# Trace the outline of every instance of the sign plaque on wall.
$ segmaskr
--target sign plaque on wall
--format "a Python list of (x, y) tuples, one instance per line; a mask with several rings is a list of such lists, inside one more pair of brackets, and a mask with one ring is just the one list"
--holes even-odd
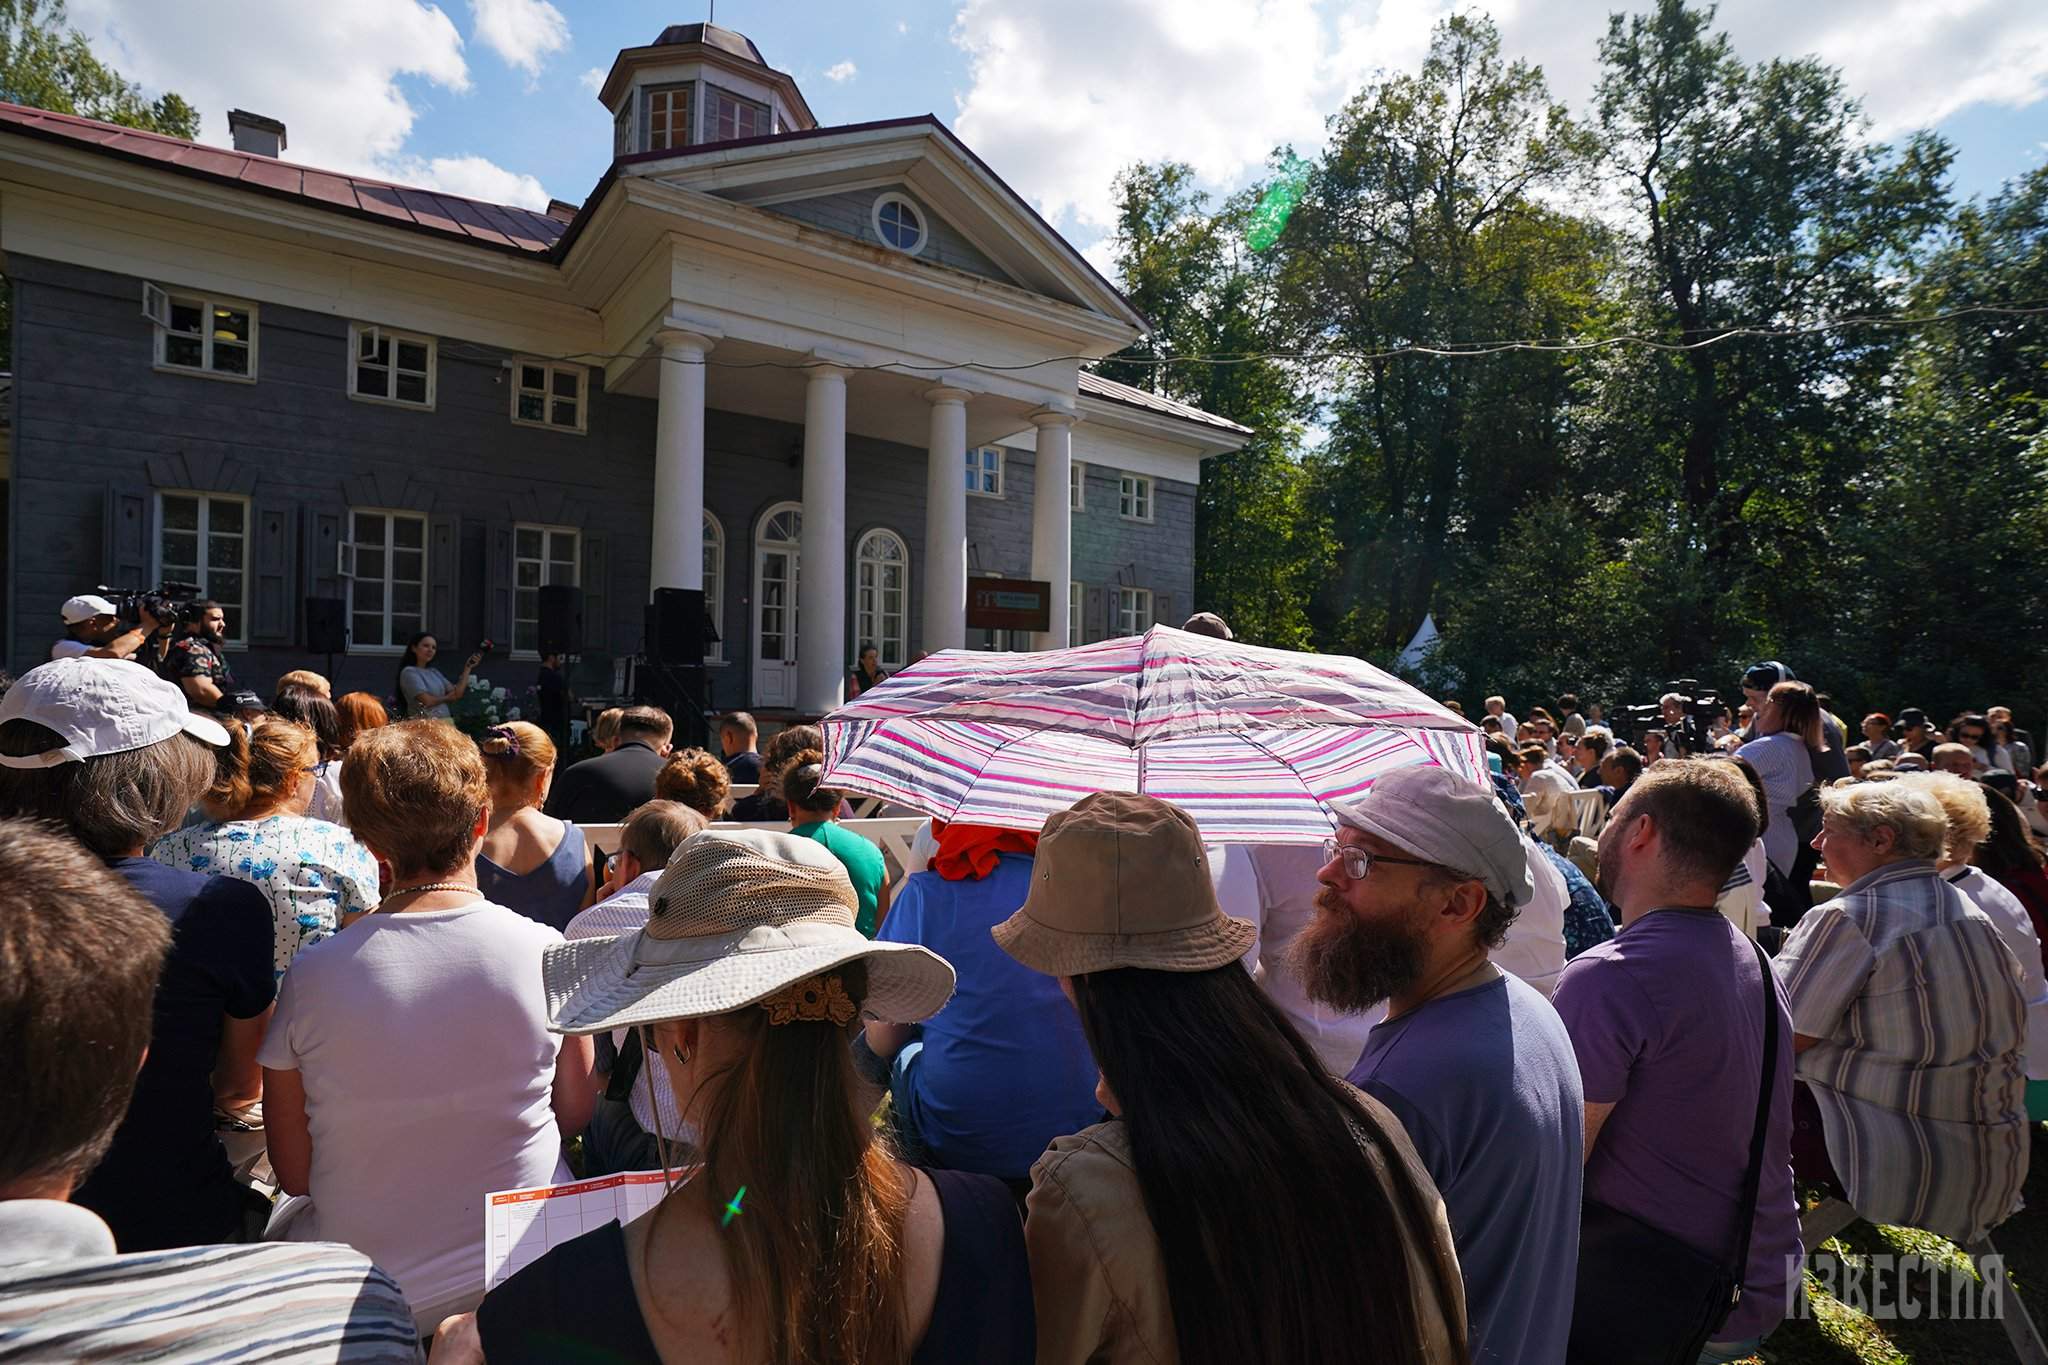
[(1046, 632), (1050, 629), (1050, 597), (1052, 589), (1050, 582), (992, 577), (970, 577), (967, 581), (965, 624), (970, 629)]

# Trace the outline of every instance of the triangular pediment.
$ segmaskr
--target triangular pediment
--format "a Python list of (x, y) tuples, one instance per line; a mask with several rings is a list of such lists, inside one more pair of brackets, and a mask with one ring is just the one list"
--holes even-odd
[(823, 129), (722, 147), (714, 144), (638, 164), (635, 174), (799, 221), (872, 247), (883, 245), (875, 223), (878, 200), (900, 194), (931, 221), (929, 241), (907, 260), (982, 276), (1143, 329), (1145, 322), (1115, 288), (1019, 196), (935, 119), (929, 117)]

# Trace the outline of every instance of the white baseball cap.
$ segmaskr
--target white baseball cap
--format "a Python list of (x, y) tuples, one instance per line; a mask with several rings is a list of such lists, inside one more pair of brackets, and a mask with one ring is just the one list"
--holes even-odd
[(54, 731), (64, 738), (64, 746), (40, 754), (20, 756), (0, 754), (0, 767), (35, 769), (148, 747), (183, 732), (215, 747), (228, 744), (228, 733), (216, 720), (192, 713), (180, 688), (160, 678), (141, 665), (121, 660), (81, 656), (50, 661), (23, 673), (0, 703), (0, 723), (16, 719), (28, 720)]
[(1385, 840), (1412, 855), (1484, 883), (1491, 894), (1510, 908), (1519, 908), (1532, 898), (1536, 888), (1517, 826), (1489, 790), (1445, 768), (1431, 765), (1398, 769), (1379, 778), (1357, 801), (1332, 804), (1337, 821)]
[(71, 597), (63, 605), (60, 613), (63, 622), (68, 625), (79, 624), (99, 616), (114, 616), (118, 614), (114, 605), (102, 596), (90, 594)]

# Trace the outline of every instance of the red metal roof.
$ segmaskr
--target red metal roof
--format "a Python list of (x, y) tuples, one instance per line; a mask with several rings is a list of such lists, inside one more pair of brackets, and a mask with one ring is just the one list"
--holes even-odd
[(0, 133), (14, 133), (83, 148), (275, 196), (306, 201), (324, 210), (339, 211), (501, 250), (545, 256), (565, 232), (568, 224), (545, 213), (306, 167), (268, 157), (205, 145), (84, 118), (0, 102)]

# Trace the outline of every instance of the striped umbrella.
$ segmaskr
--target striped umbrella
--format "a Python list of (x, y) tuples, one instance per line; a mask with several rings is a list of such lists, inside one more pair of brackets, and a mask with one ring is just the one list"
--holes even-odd
[(1213, 842), (1317, 843), (1334, 830), (1327, 804), (1358, 796), (1384, 771), (1431, 762), (1487, 782), (1482, 737), (1463, 719), (1398, 679), (1359, 659), (1267, 649), (1156, 626), (1142, 635), (1036, 654), (946, 650), (917, 663), (824, 718), (828, 783), (953, 821), (1036, 830), (1047, 816), (1098, 790), (1154, 794), (1186, 808)]

